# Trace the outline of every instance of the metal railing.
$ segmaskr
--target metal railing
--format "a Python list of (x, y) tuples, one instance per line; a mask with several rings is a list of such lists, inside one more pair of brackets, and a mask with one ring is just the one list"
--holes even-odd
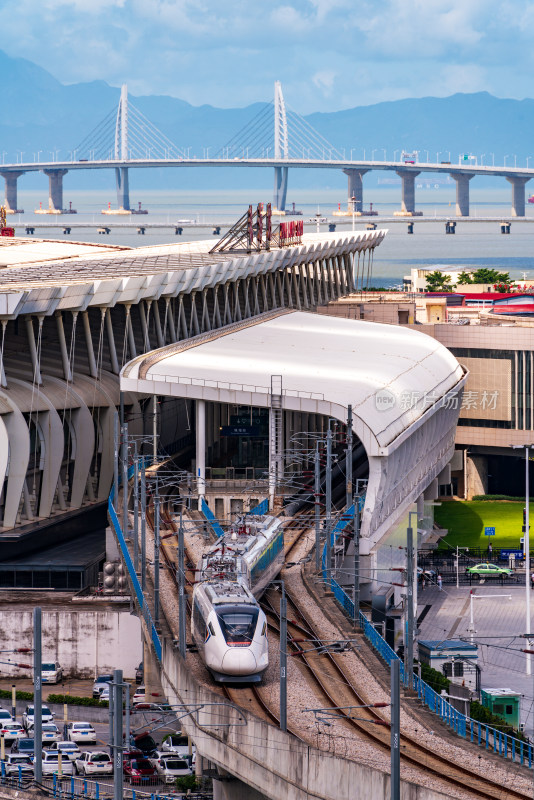
[[(443, 697), (412, 671), (408, 687), (415, 691), (423, 704), (434, 713), (458, 735), (501, 756), (533, 768), (534, 746), (530, 743), (522, 741), (509, 734), (504, 733), (491, 726), (472, 719), (458, 711)], [(388, 666), (395, 660), (400, 660), (400, 680), (404, 684), (404, 664), (391, 647), (362, 612), (359, 610), (359, 624), (371, 645)], [(350, 619), (354, 619), (354, 602), (332, 576), (329, 587), (338, 603)], [(341, 515), (332, 531), (332, 545), (345, 528), (352, 522), (354, 511), (353, 505)], [(326, 543), (322, 555), (322, 567), (323, 581), (327, 586), (326, 561)]]
[(223, 535), (224, 531), (214, 514), (211, 510), (203, 497), (202, 496), (200, 506), (200, 511), (203, 515), (211, 527), (215, 535), (219, 537)]
[(116, 535), (119, 545), (124, 563), (128, 572), (130, 580), (134, 590), (138, 604), (151, 637), (155, 652), (159, 661), (161, 661), (162, 655), (162, 647), (161, 640), (155, 627), (149, 606), (148, 600), (143, 592), (142, 588), (135, 570), (131, 556), (113, 503), (114, 497), (114, 488), (113, 486), (108, 499), (108, 512), (110, 521)]
[[(64, 776), (60, 778), (57, 774), (49, 777), (44, 777), (39, 787), (41, 791), (49, 796), (63, 800), (108, 800), (113, 794), (112, 776), (109, 777), (110, 784), (104, 781), (95, 781), (80, 777), (70, 776)], [(123, 800), (174, 800), (182, 796), (182, 792), (165, 785), (158, 779), (152, 778), (150, 782), (143, 784), (154, 787), (158, 784), (159, 790), (151, 792), (143, 790), (143, 785), (137, 788), (124, 786), (122, 796)], [(192, 792), (187, 795), (188, 800), (210, 800), (213, 796), (211, 792)], [(25, 787), (38, 785), (31, 779), (26, 779)], [(184, 789), (183, 796), (187, 793)]]

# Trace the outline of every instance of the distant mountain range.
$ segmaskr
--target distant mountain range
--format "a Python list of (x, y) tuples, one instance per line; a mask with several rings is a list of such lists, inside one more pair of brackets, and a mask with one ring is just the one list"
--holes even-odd
[[(394, 152), (419, 150), (421, 159), (444, 160), (457, 161), (459, 153), (485, 154), (484, 163), (502, 164), (506, 154), (508, 163), (526, 166), (526, 157), (534, 154), (530, 141), (534, 120), (534, 100), (500, 99), (482, 92), (474, 94), (457, 94), (444, 98), (431, 97), (387, 102), (335, 112), (314, 113), (306, 117), (307, 121), (337, 148), (356, 158), (372, 158), (394, 157)], [(120, 90), (102, 81), (64, 85), (42, 68), (24, 59), (12, 59), (0, 50), (3, 101), (0, 107), (0, 149), (6, 162), (13, 162), (22, 151), (24, 160), (49, 160), (53, 151), (59, 150), (59, 159), (66, 158), (96, 125), (117, 106)], [(222, 109), (207, 105), (197, 107), (173, 97), (152, 95), (131, 98), (136, 107), (174, 143), (202, 157), (204, 148), (209, 147), (211, 156), (223, 146), (261, 110), (263, 104), (259, 103), (243, 108)], [(158, 170), (157, 184), (164, 187), (237, 188), (270, 185), (273, 179), (262, 170), (179, 170)], [(344, 185), (344, 179), (332, 172), (294, 170), (289, 184), (305, 187), (335, 185)], [(89, 188), (110, 183), (110, 175), (71, 175), (67, 176), (71, 187)], [(133, 179), (138, 186), (155, 186), (156, 178), (152, 171), (138, 170)], [(42, 177), (26, 177), (20, 188), (42, 185)], [(380, 173), (365, 178), (376, 185)]]

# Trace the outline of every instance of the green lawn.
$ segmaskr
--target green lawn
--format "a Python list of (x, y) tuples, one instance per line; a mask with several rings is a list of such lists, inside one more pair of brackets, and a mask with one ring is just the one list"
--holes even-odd
[[(522, 521), (524, 504), (520, 502), (486, 501), (446, 501), (434, 509), (436, 522), (442, 527), (449, 530), (449, 534), (442, 542), (441, 547), (452, 546), (480, 547), (486, 548), (490, 539), (493, 547), (520, 548)], [(483, 530), (487, 526), (496, 528), (496, 536), (486, 537)], [(534, 504), (530, 504), (531, 533), (534, 529)]]

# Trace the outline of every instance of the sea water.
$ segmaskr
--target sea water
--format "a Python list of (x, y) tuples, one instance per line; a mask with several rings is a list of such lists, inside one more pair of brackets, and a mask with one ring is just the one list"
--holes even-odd
[[(25, 209), (24, 215), (10, 217), (9, 221), (32, 223), (38, 226), (33, 237), (97, 242), (101, 244), (135, 247), (204, 239), (217, 240), (212, 225), (231, 225), (245, 212), (248, 205), (271, 201), (271, 189), (195, 191), (187, 190), (130, 190), (131, 206), (135, 209), (140, 200), (148, 215), (124, 217), (102, 215), (101, 210), (117, 204), (112, 184), (109, 188), (86, 191), (64, 189), (64, 204), (77, 209), (77, 214), (56, 217), (35, 214), (35, 209), (49, 205), (45, 192), (19, 191), (19, 205)], [(471, 219), (489, 217), (512, 221), (511, 235), (501, 235), (499, 222), (457, 222), (455, 235), (446, 235), (444, 221), (415, 223), (413, 235), (408, 234), (407, 220), (381, 225), (388, 228), (388, 235), (375, 252), (372, 283), (376, 286), (396, 286), (416, 266), (463, 265), (471, 267), (486, 266), (510, 273), (512, 278), (534, 278), (534, 205), (527, 205), (526, 213), (531, 223), (514, 222), (511, 216), (511, 188), (485, 188), (481, 180), (480, 187), (471, 191)], [(336, 222), (338, 231), (351, 230), (353, 224), (331, 217), (334, 210), (346, 208), (345, 189), (296, 189), (288, 192), (287, 209), (294, 201), (306, 222), (318, 212)], [(435, 217), (455, 217), (455, 190), (450, 185), (430, 188), (416, 188), (416, 207), (428, 221)], [(364, 208), (369, 208), (370, 201), (380, 216), (391, 216), (400, 206), (400, 186), (364, 188)], [(73, 229), (70, 235), (57, 228), (50, 230), (39, 229), (39, 223), (56, 221), (65, 225), (84, 222), (99, 223), (132, 223), (132, 229), (113, 229), (109, 235), (99, 235), (95, 229)], [(145, 223), (181, 224), (179, 220), (191, 220), (209, 226), (205, 228), (189, 228), (184, 223), (182, 236), (175, 236), (172, 229), (146, 229), (144, 236), (137, 233), (136, 226)], [(354, 226), (356, 230), (364, 230), (372, 218), (358, 218)], [(320, 230), (328, 233), (328, 225), (320, 224)], [(305, 230), (315, 230), (316, 226), (307, 226)], [(25, 235), (19, 228), (16, 235)]]

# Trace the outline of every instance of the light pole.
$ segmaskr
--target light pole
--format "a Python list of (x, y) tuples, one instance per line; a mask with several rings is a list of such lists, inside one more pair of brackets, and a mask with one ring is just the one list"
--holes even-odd
[[(524, 541), (525, 563), (525, 578), (526, 600), (526, 626), (525, 631), (529, 639), (531, 631), (530, 612), (530, 553), (529, 530), (529, 451), (534, 445), (532, 444), (526, 444), (524, 445), (512, 445), (512, 449), (525, 449), (525, 520)], [(532, 670), (531, 663), (531, 654), (527, 653), (526, 675), (530, 675)]]
[(429, 151), (425, 149), (426, 157), (426, 163), (429, 163)]
[(530, 157), (527, 157), (526, 161), (527, 165), (527, 169), (529, 169), (529, 161), (532, 157), (533, 156), (528, 156)]
[(374, 161), (374, 155), (376, 151), (376, 148), (372, 150), (371, 161)]
[[(411, 523), (412, 514), (417, 516), (417, 511), (410, 511), (407, 532), (406, 564), (407, 580), (407, 595), (406, 638), (404, 652), (404, 682), (406, 687), (411, 689), (411, 676), (413, 672), (413, 652), (414, 630), (414, 560), (413, 537), (413, 529)], [(417, 521), (416, 523), (416, 534), (417, 532)]]
[(459, 588), (459, 551), (461, 550), (465, 550), (466, 552), (470, 551), (468, 547), (459, 547), (457, 544), (456, 549), (456, 588)]
[(512, 601), (512, 596), (507, 594), (483, 595), (475, 595), (471, 589), (470, 598), (470, 628), (469, 626), (470, 638), (471, 644), (474, 644), (474, 636), (475, 632), (474, 623), (474, 607), (473, 602), (475, 599), (479, 600), (489, 598), (493, 598), (504, 597)]
[(508, 154), (504, 156), (504, 165), (506, 168), (506, 160), (509, 156)]

